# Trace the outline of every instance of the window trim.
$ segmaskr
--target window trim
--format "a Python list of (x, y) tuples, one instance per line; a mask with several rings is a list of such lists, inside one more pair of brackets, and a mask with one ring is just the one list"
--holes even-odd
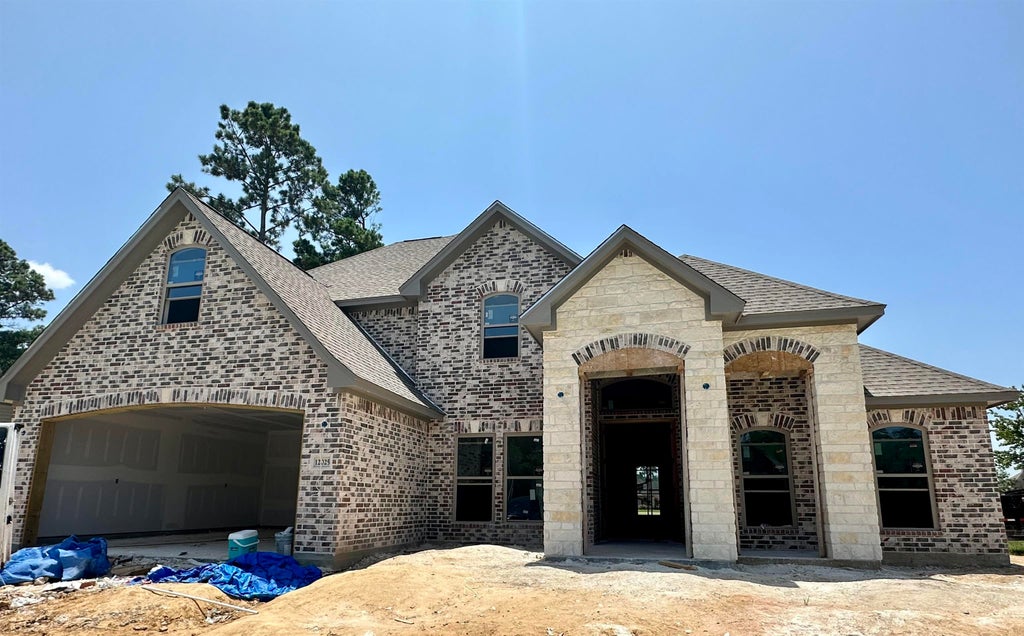
[[(170, 323), (168, 321), (172, 301), (197, 299), (201, 310), (203, 293), (206, 281), (205, 273), (209, 252), (207, 247), (196, 245), (182, 245), (167, 254), (162, 283), (163, 287), (163, 295), (160, 325), (177, 325), (198, 322), (199, 314), (197, 310), (196, 321), (186, 321)], [(197, 282), (196, 281), (173, 283), (168, 282), (172, 259), (178, 253), (192, 249), (197, 249), (203, 251), (203, 279)], [(170, 289), (195, 286), (200, 286), (199, 295), (170, 299)]]
[[(786, 529), (793, 529), (798, 527), (793, 469), (793, 457), (790, 431), (785, 429), (771, 426), (754, 426), (737, 431), (736, 444), (739, 474), (739, 491), (741, 516), (739, 520), (741, 529), (761, 529), (762, 525), (749, 525), (746, 520), (747, 515), (745, 478), (769, 478), (778, 479), (780, 476), (770, 475), (746, 476), (743, 471), (742, 438), (744, 434), (755, 431), (768, 431), (778, 433), (783, 436), (786, 450), (788, 491), (789, 497), (791, 519), (789, 525), (767, 526), (767, 528), (779, 530)], [(761, 492), (782, 492), (780, 491), (757, 491)]]
[[(496, 291), (485, 295), (480, 298), (480, 339), (479, 352), (481, 360), (492, 361), (512, 360), (520, 358), (522, 353), (522, 330), (519, 324), (518, 319), (522, 312), (522, 298), (520, 294), (508, 291)], [(517, 330), (515, 337), (516, 341), (516, 356), (485, 357), (485, 341), (487, 340), (486, 329), (496, 327), (508, 327), (515, 326)], [(516, 298), (517, 314), (517, 322), (491, 325), (486, 325), (486, 300), (497, 296), (512, 296)], [(511, 338), (511, 336), (493, 336), (490, 338)]]
[[(459, 433), (455, 437), (454, 460), (453, 464), (454, 470), (451, 517), (453, 523), (460, 524), (474, 524), (493, 523), (495, 519), (495, 486), (494, 482), (495, 448), (495, 433)], [(459, 440), (468, 438), (485, 438), (490, 439), (492, 450), (490, 481), (485, 482), (483, 477), (459, 477)], [(458, 487), (462, 484), (475, 484), (482, 485), (486, 483), (491, 486), (490, 519), (486, 520), (461, 520), (457, 519), (458, 499)]]
[[(869, 429), (869, 442), (871, 446), (871, 450), (879, 528), (883, 531), (932, 532), (941, 530), (939, 523), (938, 508), (935, 496), (935, 486), (929, 435), (929, 431), (924, 427), (916, 424), (901, 422), (882, 422)], [(922, 433), (921, 440), (924, 454), (926, 474), (912, 474), (903, 473), (895, 474), (883, 474), (884, 477), (927, 477), (928, 491), (933, 526), (925, 528), (899, 526), (895, 527), (884, 526), (883, 521), (881, 499), (881, 489), (878, 479), (879, 475), (874, 448), (875, 440), (873, 436), (875, 432), (887, 428), (904, 428), (917, 430)], [(888, 491), (904, 491), (921, 492), (922, 489), (884, 489)]]
[[(536, 524), (543, 523), (544, 508), (543, 491), (541, 497), (541, 519), (537, 520), (523, 519), (508, 519), (508, 498), (509, 490), (508, 485), (511, 480), (525, 480), (541, 481), (543, 490), (544, 474), (543, 460), (544, 454), (543, 431), (517, 431), (515, 432), (506, 432), (503, 439), (503, 474), (502, 511), (506, 522), (518, 524)], [(540, 475), (529, 476), (511, 475), (509, 469), (509, 461), (510, 457), (508, 440), (514, 437), (541, 437), (542, 461)]]

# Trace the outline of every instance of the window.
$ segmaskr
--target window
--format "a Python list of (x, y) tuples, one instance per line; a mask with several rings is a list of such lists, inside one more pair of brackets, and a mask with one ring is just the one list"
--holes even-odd
[(487, 297), (484, 301), (483, 336), (483, 358), (510, 358), (519, 356), (519, 328), (518, 324), (519, 306), (519, 299), (516, 295), (504, 294)]
[(743, 508), (746, 527), (767, 526), (788, 526), (793, 524), (793, 515), (788, 454), (788, 441), (786, 435), (780, 431), (770, 430), (757, 430), (744, 433), (740, 436), (743, 500)]
[(930, 487), (930, 479), (924, 432), (920, 429), (905, 427), (887, 427), (872, 431), (872, 437), (882, 528), (935, 528)]
[(187, 248), (173, 253), (169, 259), (166, 296), (164, 309), (163, 322), (168, 324), (198, 321), (200, 300), (204, 275), (206, 251), (200, 248)]
[(637, 494), (637, 514), (649, 516), (660, 515), (660, 499), (659, 466), (636, 466)]
[(460, 437), (457, 441), (457, 472), (455, 521), (491, 521), (493, 504), (493, 446), (491, 437)]
[(516, 435), (506, 437), (506, 515), (508, 520), (542, 520), (543, 504), (543, 444), (541, 435)]

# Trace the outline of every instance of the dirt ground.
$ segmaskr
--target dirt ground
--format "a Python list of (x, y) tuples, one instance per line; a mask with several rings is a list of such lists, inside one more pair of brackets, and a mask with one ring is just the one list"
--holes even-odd
[[(238, 602), (207, 585), (97, 586), (60, 593), (32, 593), (39, 586), (0, 588), (0, 633), (37, 634), (123, 634), (157, 633), (212, 636), (418, 634), (422, 633), (574, 635), (677, 634), (857, 634), (1024, 634), (1024, 557), (1012, 557), (1013, 567), (982, 571), (888, 568), (872, 571), (812, 566), (774, 565), (679, 569), (653, 563), (544, 562), (537, 553), (491, 545), (421, 551), (384, 560), (364, 568), (330, 576), (267, 604)], [(192, 601), (155, 595), (144, 587), (171, 589), (257, 609), (259, 615), (249, 615)], [(45, 601), (29, 603), (24, 600), (43, 597)]]

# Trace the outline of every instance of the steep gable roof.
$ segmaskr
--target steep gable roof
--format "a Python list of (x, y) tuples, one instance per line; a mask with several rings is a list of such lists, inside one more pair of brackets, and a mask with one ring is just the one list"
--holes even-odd
[(622, 225), (575, 268), (523, 313), (519, 323), (528, 329), (538, 341), (542, 341), (541, 332), (555, 328), (555, 310), (568, 299), (624, 249), (630, 250), (664, 273), (703, 297), (706, 302), (706, 312), (708, 316), (732, 322), (737, 319), (744, 307), (743, 299), (691, 266), (676, 258), (628, 226)]
[(20, 400), (28, 383), (35, 377), (175, 226), (190, 213), (195, 217), (314, 349), (328, 367), (328, 380), (332, 387), (345, 388), (377, 399), (395, 408), (425, 417), (437, 417), (441, 412), (416, 390), (406, 374), (332, 302), (327, 288), (201, 202), (179, 188), (169, 195), (144, 224), (56, 318), (36, 341), (0, 379), (0, 398)]
[(734, 328), (742, 328), (760, 326), (782, 326), (790, 324), (807, 324), (815, 322), (832, 322), (845, 319), (857, 321), (859, 333), (884, 314), (884, 304), (834, 293), (690, 255), (681, 255), (680, 260), (722, 285), (746, 301), (742, 315)]
[(513, 211), (501, 202), (496, 200), (468, 226), (435, 254), (399, 287), (400, 294), (410, 299), (422, 296), (428, 284), (481, 236), (485, 233), (499, 220), (504, 220), (571, 266), (577, 265), (582, 259), (579, 255)]
[(867, 407), (898, 407), (922, 405), (961, 404), (984, 404), (991, 407), (1017, 399), (1018, 391), (965, 376), (862, 344), (859, 349)]
[(445, 236), (398, 242), (346, 258), (309, 270), (309, 274), (328, 288), (332, 298), (341, 306), (360, 304), (369, 301), (373, 302), (404, 301), (400, 293), (400, 287), (442, 249), (452, 241), (455, 236)]

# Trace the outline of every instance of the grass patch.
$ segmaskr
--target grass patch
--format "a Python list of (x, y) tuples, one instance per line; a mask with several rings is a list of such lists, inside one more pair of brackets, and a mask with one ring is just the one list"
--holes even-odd
[(1009, 543), (1009, 552), (1013, 555), (1024, 556), (1024, 540), (1010, 540)]

